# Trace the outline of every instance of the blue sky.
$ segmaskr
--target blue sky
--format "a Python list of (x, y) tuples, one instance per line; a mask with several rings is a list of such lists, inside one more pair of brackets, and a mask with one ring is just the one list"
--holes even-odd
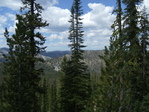
[[(104, 47), (109, 45), (109, 39), (111, 34), (111, 30), (110, 27), (113, 22), (115, 19), (115, 15), (111, 14), (115, 5), (116, 0), (82, 0), (82, 4), (84, 12), (82, 16), (83, 20), (83, 30), (85, 31), (84, 36), (84, 44), (88, 46), (84, 49), (91, 50), (95, 50), (104, 49)], [(37, 0), (44, 8), (45, 9), (42, 14), (44, 20), (47, 20), (50, 25), (47, 27), (40, 29), (40, 32), (47, 37), (47, 39), (45, 45), (46, 46), (48, 51), (61, 50), (68, 50), (71, 48), (68, 48), (69, 40), (67, 39), (68, 35), (69, 22), (68, 24), (68, 22), (70, 18), (70, 12), (69, 10), (71, 7), (73, 0)], [(10, 33), (13, 34), (15, 30), (15, 25), (17, 21), (15, 19), (15, 14), (19, 14), (19, 9), (22, 4), (21, 4), (20, 0), (2, 0), (0, 6), (0, 47), (7, 47), (6, 42), (6, 41), (3, 35), (5, 27), (7, 27)], [(144, 4), (146, 4), (147, 10), (149, 14), (149, 0), (144, 0)]]

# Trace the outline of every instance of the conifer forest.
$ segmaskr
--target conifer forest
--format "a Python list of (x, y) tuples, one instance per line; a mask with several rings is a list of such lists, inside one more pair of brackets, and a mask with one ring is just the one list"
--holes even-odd
[(11, 35), (6, 27), (4, 34), (9, 51), (8, 55), (4, 54), (3, 56), (5, 61), (1, 63), (4, 67), (0, 67), (0, 76), (4, 76), (0, 83), (0, 112), (149, 112), (149, 21), (148, 14), (145, 7), (139, 9), (139, 6), (144, 0), (115, 0), (116, 2), (113, 12), (116, 16), (115, 20), (111, 26), (112, 34), (109, 41), (110, 45), (106, 47), (100, 55), (97, 54), (97, 60), (102, 60), (99, 68), (95, 65), (101, 72), (91, 72), (88, 66), (84, 60), (84, 54), (86, 45), (84, 43), (84, 34), (83, 21), (82, 23), (83, 8), (82, 4), (83, 0), (73, 0), (73, 2), (70, 10), (69, 31), (69, 36), (67, 37), (70, 43), (68, 45), (70, 49), (70, 56), (63, 56), (60, 66), (60, 70), (56, 73), (48, 72), (44, 73), (46, 67), (42, 64), (46, 61), (43, 58), (38, 56), (46, 48), (45, 44), (46, 38), (40, 31), (40, 29), (50, 25), (47, 21), (42, 18), (42, 11), (45, 9), (35, 0), (21, 0), (23, 5), (20, 9), (20, 13), (16, 15), (17, 22), (16, 25), (15, 33)]

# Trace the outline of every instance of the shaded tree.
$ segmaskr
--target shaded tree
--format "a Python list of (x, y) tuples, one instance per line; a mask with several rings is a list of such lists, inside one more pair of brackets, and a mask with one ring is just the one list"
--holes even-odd
[(83, 41), (82, 20), (81, 16), (83, 13), (81, 4), (81, 0), (74, 0), (71, 11), (71, 16), (69, 33), (70, 33), (69, 37), (70, 43), (69, 45), (71, 49), (71, 57), (69, 60), (66, 58), (64, 58), (64, 60), (62, 64), (62, 68), (63, 76), (61, 82), (62, 83), (61, 88), (61, 108), (62, 112), (70, 112), (68, 111), (75, 112), (85, 112), (90, 111), (89, 107), (88, 106), (88, 102), (91, 95), (91, 88), (90, 75), (88, 71), (87, 67), (83, 61), (83, 52), (85, 52), (81, 49), (84, 48)]
[(9, 47), (9, 54), (4, 56), (6, 61), (4, 63), (4, 73), (6, 76), (4, 83), (4, 85), (7, 91), (4, 98), (5, 104), (5, 111), (18, 112), (16, 111), (23, 112), (36, 112), (40, 111), (40, 108), (38, 98), (40, 93), (42, 93), (42, 89), (39, 84), (40, 80), (40, 75), (44, 74), (43, 73), (43, 69), (42, 68), (38, 69), (36, 69), (36, 65), (38, 62), (42, 62), (42, 59), (36, 57), (42, 49), (43, 51), (45, 47), (42, 47), (45, 41), (45, 37), (40, 33), (36, 30), (48, 25), (46, 21), (42, 21), (41, 13), (43, 9), (40, 5), (40, 4), (36, 3), (35, 0), (22, 0), (23, 5), (25, 6), (21, 8), (21, 10), (22, 14), (18, 15), (16, 15), (16, 17), (18, 21), (16, 24), (15, 34), (13, 34), (11, 38), (6, 28), (5, 35), (5, 36), (7, 40), (7, 44)]
[[(100, 111), (115, 111), (122, 112), (120, 111), (137, 112), (142, 111), (140, 107), (144, 98), (144, 96), (146, 96), (148, 89), (147, 83), (148, 81), (148, 62), (146, 57), (148, 57), (147, 49), (148, 43), (148, 22), (146, 18), (145, 20), (146, 15), (142, 16), (146, 13), (141, 14), (141, 13), (138, 9), (138, 5), (140, 5), (142, 1), (143, 0), (122, 0), (122, 1), (126, 6), (123, 14), (122, 11), (121, 4), (121, 0), (117, 0), (117, 9), (113, 12), (116, 12), (116, 21), (115, 19), (113, 26), (112, 24), (113, 33), (110, 39), (110, 45), (108, 49), (106, 46), (105, 53), (103, 56), (99, 56), (105, 61), (106, 66), (102, 69), (101, 73), (100, 86), (99, 90), (100, 92), (100, 97), (99, 101)], [(143, 88), (145, 89), (140, 89)]]
[(58, 103), (59, 105), (58, 100), (59, 100), (58, 97), (59, 99), (58, 94), (58, 89), (57, 82), (55, 79), (51, 84), (49, 89), (50, 93), (49, 92), (50, 98), (50, 112), (59, 112), (59, 108)]
[[(105, 67), (102, 68), (101, 73), (99, 85), (99, 93), (100, 95), (98, 103), (100, 112), (101, 111), (108, 111), (106, 112), (114, 111), (121, 112), (122, 108), (125, 108), (122, 101), (124, 98), (124, 74), (125, 76), (124, 67), (125, 50), (123, 47), (123, 41), (122, 30), (123, 32), (122, 23), (122, 13), (123, 15), (121, 4), (121, 0), (117, 0), (117, 6), (115, 10), (112, 12), (116, 14), (116, 19), (112, 25), (111, 27), (113, 31), (113, 32), (110, 39), (110, 46), (105, 48), (105, 52), (104, 55), (100, 56), (104, 61), (105, 63)], [(125, 86), (126, 88), (126, 85)]]

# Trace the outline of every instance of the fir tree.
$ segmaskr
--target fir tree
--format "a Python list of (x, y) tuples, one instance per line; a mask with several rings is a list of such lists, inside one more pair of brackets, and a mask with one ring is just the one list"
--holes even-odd
[(148, 75), (149, 68), (148, 70), (149, 66), (149, 62), (148, 64), (149, 61), (147, 57), (149, 56), (147, 49), (148, 51), (148, 44), (149, 46), (148, 39), (149, 41), (148, 34), (149, 36), (148, 30), (149, 32), (149, 28), (148, 13), (147, 15), (146, 10), (144, 7), (140, 14), (141, 16), (141, 18), (139, 22), (140, 24), (140, 38), (141, 36), (140, 41), (141, 49), (140, 53), (141, 55), (139, 65), (140, 63), (140, 73), (139, 80), (137, 82), (138, 85), (137, 90), (139, 94), (138, 97), (138, 99), (136, 99), (135, 104), (134, 110), (135, 112), (144, 111), (144, 112), (148, 110), (142, 110), (142, 107), (139, 105), (144, 105), (144, 107), (147, 107), (143, 104), (144, 100), (146, 101), (147, 99), (146, 100), (149, 90), (148, 82), (149, 80), (149, 73)]
[[(143, 59), (141, 55), (142, 55), (141, 50), (140, 37), (143, 30), (139, 25), (140, 23), (140, 13), (137, 9), (137, 5), (140, 5), (142, 1), (143, 0), (133, 0), (129, 1), (127, 0), (123, 0), (123, 2), (126, 6), (124, 16), (124, 33), (125, 39), (124, 44), (126, 52), (127, 51), (125, 59), (127, 59), (124, 61), (128, 62), (126, 64), (127, 81), (128, 79), (129, 88), (127, 88), (127, 89), (129, 96), (129, 103), (127, 107), (129, 109), (126, 111), (137, 112), (141, 111), (140, 109), (139, 111), (139, 106), (143, 99), (142, 89), (140, 88), (143, 88), (142, 83), (142, 78), (143, 80), (142, 73), (142, 69), (141, 71), (142, 65), (142, 59)], [(143, 36), (145, 33), (146, 32), (143, 32)], [(144, 50), (143, 51), (144, 53)]]
[[(49, 87), (48, 82), (45, 77), (42, 79), (42, 80), (43, 94), (41, 94), (39, 95), (40, 99), (40, 102), (41, 112), (48, 112), (49, 110), (49, 103), (50, 101), (49, 96), (50, 92), (49, 91)], [(51, 111), (50, 110), (50, 112), (51, 112)]]
[(58, 101), (58, 92), (57, 88), (58, 90), (57, 86), (57, 82), (55, 79), (50, 86), (50, 94), (49, 92), (50, 98), (50, 112), (59, 112)]
[(70, 22), (71, 24), (69, 33), (70, 33), (69, 37), (71, 44), (68, 45), (71, 47), (71, 59), (69, 60), (68, 61), (65, 57), (62, 66), (62, 70), (64, 74), (63, 78), (62, 78), (61, 97), (61, 104), (62, 112), (85, 112), (90, 111), (90, 110), (87, 105), (88, 102), (91, 95), (90, 75), (88, 72), (87, 67), (83, 61), (83, 52), (82, 48), (84, 48), (83, 41), (82, 20), (81, 16), (83, 13), (82, 9), (81, 2), (80, 0), (74, 0), (71, 11), (71, 18)]
[(101, 97), (99, 97), (98, 106), (99, 104), (99, 110), (102, 111), (114, 111), (121, 112), (122, 108), (123, 108), (122, 103), (123, 105), (122, 101), (124, 97), (124, 80), (123, 82), (124, 74), (124, 69), (123, 71), (124, 65), (124, 60), (123, 62), (125, 50), (123, 48), (122, 25), (122, 15), (121, 0), (117, 0), (117, 8), (112, 12), (116, 14), (116, 19), (111, 27), (113, 31), (112, 35), (110, 39), (110, 45), (108, 49), (106, 46), (105, 50), (105, 54), (103, 56), (99, 56), (104, 60), (105, 64), (105, 67), (102, 68), (101, 73), (99, 87), (99, 93)]
[[(137, 9), (137, 5), (141, 3), (141, 0), (123, 0), (123, 2), (126, 6), (124, 14), (122, 15), (121, 2), (120, 0), (117, 0), (117, 3), (118, 9), (114, 11), (116, 12), (117, 16), (116, 20), (112, 26), (113, 30), (113, 33), (110, 40), (110, 47), (105, 49), (105, 55), (100, 57), (104, 59), (106, 66), (106, 67), (102, 69), (101, 76), (100, 86), (99, 90), (101, 95), (99, 101), (99, 106), (101, 107), (100, 111), (115, 111), (122, 112), (120, 111), (137, 112), (142, 111), (140, 107), (144, 98), (147, 94), (148, 88), (147, 84), (148, 80), (148, 65), (146, 56), (147, 58), (148, 54), (147, 52), (148, 40), (148, 22), (146, 18), (145, 19), (146, 15), (142, 16), (140, 12)], [(122, 20), (124, 21), (122, 25)]]
[(4, 74), (6, 74), (6, 77), (4, 83), (5, 88), (6, 86), (7, 92), (4, 99), (5, 103), (5, 111), (7, 112), (11, 111), (12, 112), (39, 112), (40, 108), (38, 98), (39, 94), (43, 91), (39, 84), (40, 80), (40, 75), (43, 74), (43, 69), (36, 69), (36, 63), (43, 61), (39, 58), (37, 58), (37, 56), (42, 49), (43, 51), (45, 47), (42, 47), (45, 41), (45, 37), (35, 30), (48, 25), (47, 23), (42, 21), (41, 14), (41, 13), (43, 9), (40, 5), (40, 4), (36, 3), (35, 0), (22, 0), (23, 5), (25, 6), (21, 8), (22, 15), (16, 15), (18, 22), (16, 25), (17, 29), (16, 27), (15, 34), (11, 36), (13, 37), (9, 37), (9, 34), (6, 28), (5, 35), (5, 36), (7, 40), (7, 44), (9, 47), (9, 55), (7, 56), (5, 55), (6, 62), (4, 64)]

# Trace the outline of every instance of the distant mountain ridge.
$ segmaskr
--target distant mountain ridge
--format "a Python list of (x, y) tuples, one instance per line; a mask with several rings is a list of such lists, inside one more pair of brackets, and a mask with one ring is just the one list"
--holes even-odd
[[(70, 54), (70, 51), (44, 51), (42, 52), (41, 52), (39, 56), (46, 60), (47, 59), (52, 58), (56, 58), (66, 55), (66, 54)], [(8, 54), (9, 50), (10, 49), (3, 47), (5, 48), (0, 48), (0, 62), (4, 61), (3, 54)]]
[[(40, 52), (42, 53), (38, 56), (44, 59), (45, 61), (43, 66), (46, 66), (47, 68), (51, 68), (56, 71), (60, 70), (61, 63), (63, 59), (64, 55), (65, 56), (68, 58), (70, 58), (71, 54), (70, 53), (72, 52), (68, 51), (43, 51), (45, 52)], [(101, 72), (100, 71), (100, 69), (103, 63), (103, 62), (99, 57), (100, 54), (101, 56), (104, 52), (104, 50), (88, 50), (83, 53), (84, 61), (87, 65), (89, 67), (89, 71), (97, 73)], [(9, 50), (8, 48), (0, 48), (0, 62), (4, 62), (3, 54), (8, 54)]]
[(47, 57), (55, 58), (63, 56), (67, 54), (70, 54), (70, 51), (50, 51), (46, 52), (47, 51), (39, 53), (44, 56), (49, 56)]

